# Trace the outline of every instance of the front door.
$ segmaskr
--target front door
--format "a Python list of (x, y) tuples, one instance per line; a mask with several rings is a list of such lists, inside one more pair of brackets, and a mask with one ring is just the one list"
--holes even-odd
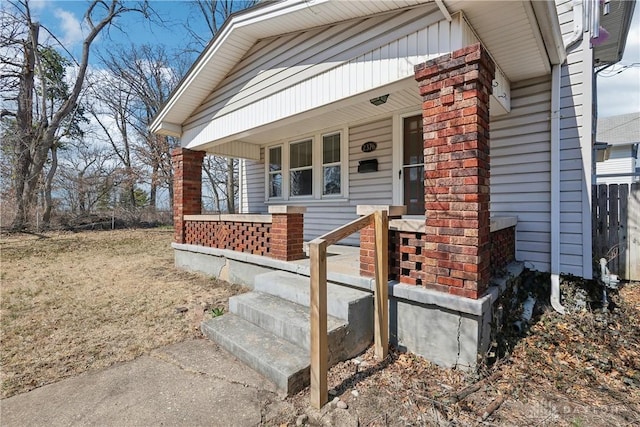
[(425, 215), (424, 174), (424, 148), (423, 137), (422, 114), (417, 116), (407, 117), (403, 119), (403, 159), (402, 168), (400, 172), (403, 182), (404, 205), (407, 206), (407, 215)]

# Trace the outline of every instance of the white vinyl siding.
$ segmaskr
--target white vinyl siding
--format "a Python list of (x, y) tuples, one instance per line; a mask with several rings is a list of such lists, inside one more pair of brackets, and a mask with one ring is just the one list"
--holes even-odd
[(521, 82), (511, 84), (511, 114), (490, 120), (491, 172), (490, 184), (491, 192), (491, 215), (502, 216), (514, 216), (518, 218), (517, 231), (517, 248), (516, 259), (525, 262), (527, 266), (542, 271), (550, 271), (550, 127), (549, 114), (551, 102), (551, 86), (550, 75)]
[[(350, 190), (350, 197), (353, 205), (392, 205), (392, 182), (394, 175), (392, 169), (392, 120), (389, 118), (366, 124), (355, 126), (350, 129), (349, 162)], [(378, 172), (358, 173), (358, 165), (361, 160), (377, 159), (378, 163)], [(378, 146), (374, 152), (366, 153), (361, 150), (362, 143), (374, 141)]]
[(261, 161), (243, 160), (240, 161), (244, 162), (242, 169), (243, 175), (241, 179), (242, 190), (241, 213), (267, 213), (267, 207), (264, 202), (265, 188), (264, 166), (265, 158), (265, 150), (261, 149)]
[(635, 172), (636, 166), (636, 159), (632, 158), (633, 150), (632, 145), (627, 145), (623, 146), (611, 146), (610, 151), (609, 158), (603, 162), (596, 163), (597, 181), (598, 184), (630, 184), (637, 181), (638, 178), (629, 176), (607, 177), (601, 175), (614, 174), (629, 174)]
[[(560, 123), (560, 273), (574, 274), (588, 279), (592, 277), (591, 242), (591, 187), (592, 165), (592, 127), (593, 77), (592, 51), (589, 46), (588, 34), (584, 32), (582, 41), (568, 53), (567, 59), (561, 70)], [(560, 23), (564, 38), (568, 39), (573, 31), (573, 12), (570, 7), (571, 0), (557, 2)]]

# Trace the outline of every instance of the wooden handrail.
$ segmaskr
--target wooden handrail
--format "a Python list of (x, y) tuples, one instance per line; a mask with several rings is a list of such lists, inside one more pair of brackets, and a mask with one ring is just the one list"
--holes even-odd
[(327, 246), (330, 246), (371, 224), (374, 220), (374, 213), (358, 218), (321, 236), (310, 242), (311, 243), (318, 240), (323, 240), (327, 242)]
[(328, 368), (327, 308), (327, 247), (370, 225), (374, 225), (375, 239), (375, 278), (376, 284), (374, 292), (374, 346), (376, 358), (381, 360), (387, 357), (388, 349), (388, 216), (386, 211), (380, 210), (350, 222), (309, 242), (310, 264), (310, 307), (311, 329), (311, 346), (310, 350), (311, 364), (310, 371), (311, 405), (318, 409), (328, 402), (327, 372)]

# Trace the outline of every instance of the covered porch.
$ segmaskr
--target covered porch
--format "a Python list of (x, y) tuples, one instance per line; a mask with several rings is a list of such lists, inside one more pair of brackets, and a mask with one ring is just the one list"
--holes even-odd
[[(493, 8), (477, 2), (409, 2), (371, 2), (378, 11), (365, 10), (368, 3), (356, 3), (348, 18), (340, 2), (317, 2), (312, 12), (289, 1), (280, 9), (266, 4), (260, 13), (242, 15), (195, 65), (192, 73), (153, 124), (156, 131), (182, 137), (182, 147), (173, 152), (176, 238), (174, 246), (177, 265), (250, 286), (273, 310), (258, 315), (231, 302), (232, 314), (269, 319), (279, 313), (271, 296), (307, 305), (310, 271), (304, 243), (375, 210), (386, 210), (389, 217), (389, 335), (394, 345), (424, 356), (440, 365), (473, 369), (488, 351), (495, 322), (493, 306), (510, 280), (516, 280), (523, 267), (517, 262), (522, 212), (526, 233), (541, 233), (529, 247), (534, 265), (544, 270), (551, 261), (545, 240), (549, 235), (549, 111), (551, 67), (565, 59), (555, 7), (551, 2), (509, 2)], [(335, 357), (349, 357), (370, 342), (375, 247), (370, 227), (342, 242), (351, 248), (329, 247), (327, 280), (334, 286), (328, 295), (356, 294), (355, 299), (335, 304), (356, 339), (348, 350), (339, 346)], [(205, 153), (241, 158), (240, 216), (203, 216), (201, 210), (201, 164)], [(541, 170), (521, 185), (511, 177), (530, 146), (541, 152), (530, 157)], [(237, 330), (220, 331), (213, 327), (206, 329), (218, 341), (238, 350)], [(490, 123), (500, 118), (497, 161), (490, 158)], [(268, 363), (246, 356), (267, 372), (276, 361), (292, 359), (285, 353)], [(496, 202), (491, 203), (490, 171), (501, 186)], [(280, 381), (289, 390), (305, 380), (293, 375)], [(512, 86), (518, 89), (518, 113), (512, 114)], [(276, 329), (287, 330), (288, 318), (283, 318)], [(305, 310), (294, 307), (291, 311), (304, 316)]]

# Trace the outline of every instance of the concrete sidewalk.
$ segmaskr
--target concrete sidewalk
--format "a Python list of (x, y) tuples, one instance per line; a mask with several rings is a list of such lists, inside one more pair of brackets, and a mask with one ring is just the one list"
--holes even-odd
[(278, 424), (276, 419), (266, 420), (265, 414), (290, 414), (295, 411), (282, 397), (270, 382), (209, 341), (204, 339), (183, 342), (156, 350), (133, 361), (119, 364), (103, 370), (87, 373), (52, 384), (0, 401), (0, 426), (74, 426), (87, 425), (110, 426), (204, 426), (208, 425), (251, 426), (263, 424)]

